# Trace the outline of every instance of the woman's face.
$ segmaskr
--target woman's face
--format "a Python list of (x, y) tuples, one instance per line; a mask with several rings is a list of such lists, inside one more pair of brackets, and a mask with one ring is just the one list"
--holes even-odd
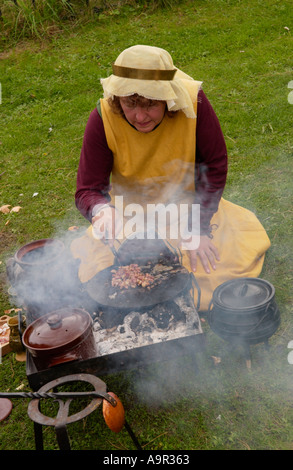
[(151, 100), (135, 95), (127, 97), (120, 97), (119, 100), (125, 117), (129, 123), (133, 126), (140, 132), (147, 133), (152, 131), (162, 120), (164, 116), (166, 107), (166, 102), (164, 101)]

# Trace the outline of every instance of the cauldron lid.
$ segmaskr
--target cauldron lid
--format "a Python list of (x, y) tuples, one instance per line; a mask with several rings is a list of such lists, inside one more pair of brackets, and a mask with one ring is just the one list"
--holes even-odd
[(269, 302), (273, 297), (275, 293), (275, 289), (268, 281), (257, 278), (242, 278), (228, 281), (227, 281), (216, 288), (213, 295), (213, 304), (226, 309), (250, 309), (261, 306)]
[(70, 344), (81, 338), (91, 325), (92, 320), (88, 312), (81, 309), (64, 308), (47, 314), (39, 318), (28, 326), (23, 335), (23, 342), (25, 346), (37, 350), (44, 350), (56, 348)]

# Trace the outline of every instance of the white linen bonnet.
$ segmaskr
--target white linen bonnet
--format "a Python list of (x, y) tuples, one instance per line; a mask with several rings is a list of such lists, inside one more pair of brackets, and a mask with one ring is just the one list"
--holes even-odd
[(194, 118), (196, 117), (192, 100), (188, 88), (192, 86), (193, 78), (183, 72), (174, 66), (172, 57), (166, 50), (157, 47), (144, 45), (136, 45), (126, 49), (120, 54), (112, 65), (113, 74), (106, 78), (100, 80), (104, 91), (104, 98), (123, 97), (137, 94), (148, 99), (166, 101), (169, 112), (182, 110), (188, 118)]

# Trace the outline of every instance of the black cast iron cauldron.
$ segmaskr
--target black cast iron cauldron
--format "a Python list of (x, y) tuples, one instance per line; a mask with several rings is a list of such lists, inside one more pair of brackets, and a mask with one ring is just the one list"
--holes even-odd
[(274, 286), (265, 280), (257, 278), (240, 278), (223, 283), (215, 289), (208, 311), (208, 321), (211, 328), (219, 337), (229, 342), (240, 341), (247, 344), (254, 344), (265, 342), (275, 333), (279, 326), (280, 322), (280, 313), (275, 300), (275, 290)]

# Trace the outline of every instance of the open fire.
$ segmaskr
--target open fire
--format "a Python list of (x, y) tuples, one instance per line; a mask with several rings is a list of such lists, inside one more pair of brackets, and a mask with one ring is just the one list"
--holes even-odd
[(96, 315), (93, 327), (94, 335), (97, 346), (98, 355), (102, 356), (108, 354), (171, 340), (202, 333), (201, 327), (197, 312), (192, 299), (188, 294), (177, 296), (174, 300), (157, 304), (152, 307), (137, 309), (131, 311), (123, 314), (119, 310), (115, 313), (112, 308), (109, 312), (100, 309)]

